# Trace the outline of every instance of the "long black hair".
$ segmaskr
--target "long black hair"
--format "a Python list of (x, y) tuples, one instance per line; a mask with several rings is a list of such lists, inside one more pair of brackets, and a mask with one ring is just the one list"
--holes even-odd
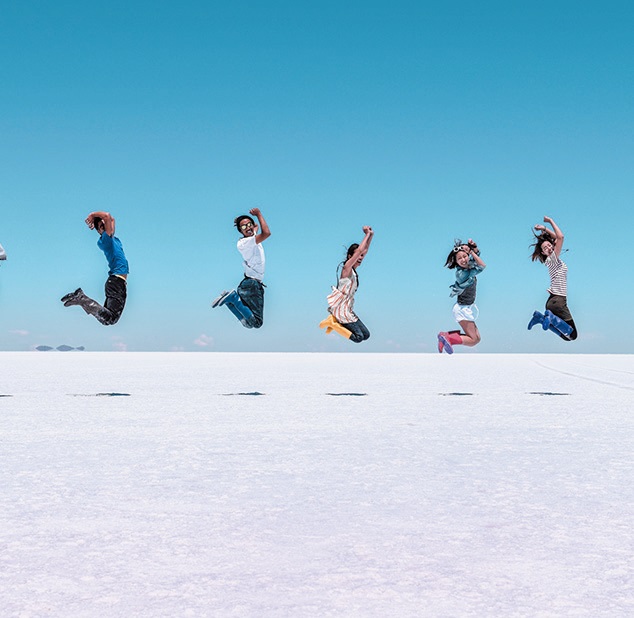
[(548, 230), (544, 230), (539, 234), (537, 234), (533, 231), (535, 242), (530, 245), (533, 249), (531, 256), (531, 261), (539, 261), (544, 264), (546, 257), (542, 252), (542, 244), (547, 241), (554, 245), (556, 244), (557, 240), (555, 236)]

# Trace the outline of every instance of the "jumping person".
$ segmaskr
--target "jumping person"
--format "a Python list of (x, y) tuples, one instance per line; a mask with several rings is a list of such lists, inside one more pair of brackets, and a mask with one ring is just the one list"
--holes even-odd
[(96, 301), (86, 296), (81, 288), (60, 298), (66, 307), (74, 305), (80, 306), (87, 314), (92, 315), (102, 324), (107, 326), (117, 323), (123, 311), (126, 302), (127, 292), (127, 278), (129, 271), (128, 262), (125, 256), (121, 242), (115, 235), (115, 220), (110, 213), (100, 211), (90, 213), (85, 221), (89, 228), (97, 231), (99, 235), (97, 245), (104, 253), (109, 266), (108, 278), (105, 284), (105, 301), (103, 306)]
[(539, 234), (534, 233), (535, 241), (531, 246), (533, 250), (531, 261), (539, 261), (548, 267), (550, 278), (549, 297), (546, 302), (544, 314), (536, 310), (528, 325), (529, 330), (537, 324), (541, 324), (544, 330), (550, 330), (566, 341), (571, 341), (577, 339), (578, 333), (573, 319), (567, 304), (567, 265), (560, 259), (564, 240), (564, 235), (552, 218), (545, 216), (543, 221), (551, 225), (552, 231), (542, 224), (535, 225), (534, 228)]
[(475, 321), (478, 317), (479, 311), (475, 303), (476, 297), (477, 275), (483, 271), (486, 266), (480, 257), (480, 252), (475, 242), (471, 239), (464, 245), (460, 240), (456, 240), (453, 248), (446, 260), (445, 267), (456, 270), (456, 282), (451, 285), (450, 297), (457, 296), (457, 301), (454, 305), (453, 310), (454, 319), (461, 327), (464, 333), (459, 330), (438, 333), (438, 351), (453, 354), (453, 345), (465, 345), (471, 347), (475, 346), (482, 340)]
[(237, 247), (243, 257), (244, 277), (237, 289), (229, 292), (223, 291), (212, 303), (213, 308), (226, 305), (229, 309), (246, 328), (259, 328), (263, 325), (264, 287), (263, 281), (265, 266), (265, 256), (262, 242), (270, 237), (271, 233), (268, 225), (259, 209), (255, 207), (248, 212), (257, 218), (259, 226), (250, 215), (239, 216), (234, 221), (234, 225), (243, 236), (237, 243)]
[(371, 227), (363, 225), (364, 238), (360, 244), (354, 243), (348, 248), (345, 260), (336, 287), (332, 286), (332, 291), (327, 298), (330, 316), (322, 321), (319, 326), (326, 329), (327, 334), (333, 330), (353, 342), (358, 343), (367, 340), (370, 336), (368, 329), (353, 311), (354, 301), (354, 296), (358, 288), (359, 281), (357, 272), (357, 268), (361, 265), (369, 249), (374, 233)]

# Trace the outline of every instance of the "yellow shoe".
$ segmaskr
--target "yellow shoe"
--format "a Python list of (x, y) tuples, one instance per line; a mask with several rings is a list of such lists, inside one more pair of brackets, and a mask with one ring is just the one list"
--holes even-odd
[(340, 335), (347, 339), (349, 339), (351, 335), (350, 331), (344, 327), (338, 322), (335, 319), (331, 314), (327, 318), (320, 323), (320, 328), (326, 328), (326, 335), (333, 331), (337, 332)]
[(328, 330), (332, 331), (332, 323), (334, 320), (333, 316), (329, 314), (327, 318), (320, 322), (319, 327), (320, 328), (326, 328), (326, 332), (328, 332)]

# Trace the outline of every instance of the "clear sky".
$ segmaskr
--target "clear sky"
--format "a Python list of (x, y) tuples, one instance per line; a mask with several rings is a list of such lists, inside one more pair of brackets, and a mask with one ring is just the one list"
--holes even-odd
[[(23, 1), (4, 4), (0, 24), (0, 240), (9, 257), (0, 267), (0, 350), (27, 350), (39, 345), (83, 345), (92, 350), (339, 351), (435, 352), (436, 332), (454, 327), (448, 290), (455, 274), (442, 266), (455, 237), (477, 239), (488, 269), (478, 278), (480, 352), (630, 352), (634, 343), (628, 312), (634, 303), (628, 268), (634, 205), (634, 4), (625, 1), (443, 2), (282, 2), (148, 1), (96, 3)], [(210, 301), (222, 290), (237, 286), (242, 274), (233, 217), (259, 206), (273, 231), (265, 246), (267, 258), (265, 324), (259, 331), (243, 329), (226, 309), (210, 309)], [(544, 306), (549, 281), (546, 267), (529, 261), (530, 228), (548, 214), (566, 233), (569, 304), (581, 335), (575, 343), (563, 343), (551, 334), (525, 328), (533, 310)], [(77, 308), (64, 308), (58, 298), (79, 286), (102, 301), (107, 264), (83, 218), (93, 209), (112, 212), (131, 267), (128, 303), (119, 324), (106, 328)], [(363, 224), (376, 230), (372, 248), (361, 269), (355, 309), (373, 335), (359, 346), (317, 329), (345, 246), (361, 239)]]

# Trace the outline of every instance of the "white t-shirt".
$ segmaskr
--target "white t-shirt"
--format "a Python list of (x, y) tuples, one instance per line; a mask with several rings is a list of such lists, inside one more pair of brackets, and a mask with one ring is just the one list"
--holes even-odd
[(257, 243), (255, 235), (250, 237), (244, 237), (237, 242), (237, 247), (243, 257), (244, 273), (247, 277), (253, 278), (262, 281), (264, 276), (265, 264), (265, 257), (264, 250), (261, 243)]

